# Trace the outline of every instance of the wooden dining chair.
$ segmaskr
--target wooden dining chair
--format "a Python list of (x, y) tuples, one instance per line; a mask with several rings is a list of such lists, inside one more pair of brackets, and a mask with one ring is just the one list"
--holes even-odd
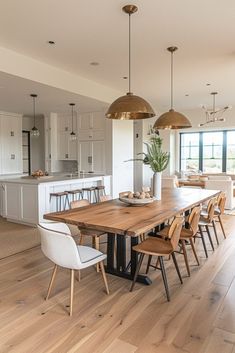
[[(198, 230), (198, 225), (200, 217), (201, 207), (200, 205), (193, 208), (188, 218), (185, 226), (183, 226), (180, 234), (179, 245), (181, 245), (182, 249), (183, 252), (179, 251), (175, 251), (176, 253), (183, 254), (187, 271), (187, 272), (190, 277), (190, 271), (187, 253), (186, 248), (186, 242), (189, 242), (193, 252), (195, 258), (198, 265), (200, 265), (198, 257), (196, 251), (194, 243), (194, 238), (197, 234)], [(168, 236), (167, 235), (169, 231), (170, 226), (166, 226), (164, 229), (156, 234), (164, 238)]]
[(224, 238), (226, 238), (226, 234), (224, 228), (222, 220), (222, 216), (224, 213), (225, 212), (226, 196), (225, 192), (221, 192), (218, 197), (217, 202), (217, 207), (215, 207), (214, 217), (215, 221), (220, 223), (221, 228)]
[(170, 227), (166, 239), (153, 237), (149, 237), (141, 243), (133, 247), (133, 250), (140, 254), (139, 259), (133, 281), (131, 286), (130, 291), (132, 291), (135, 285), (136, 281), (138, 275), (145, 255), (148, 255), (148, 262), (146, 272), (147, 275), (150, 266), (155, 268), (157, 267), (151, 264), (152, 256), (158, 256), (160, 267), (156, 268), (161, 271), (163, 281), (166, 293), (167, 299), (170, 302), (170, 296), (164, 264), (163, 257), (171, 255), (179, 278), (181, 283), (183, 283), (182, 279), (174, 252), (177, 248), (184, 218), (180, 216), (175, 218)]
[(202, 241), (206, 257), (208, 257), (208, 254), (205, 241), (204, 234), (205, 233), (207, 233), (213, 252), (214, 250), (214, 245), (211, 236), (210, 232), (209, 227), (213, 227), (215, 236), (217, 243), (218, 244), (219, 244), (217, 232), (214, 219), (215, 208), (217, 204), (217, 199), (218, 198), (214, 197), (209, 200), (206, 211), (203, 209), (201, 213), (198, 225), (199, 226), (199, 230), (198, 235), (194, 236), (197, 237), (198, 239), (198, 237), (202, 239)]
[(86, 246), (77, 245), (71, 235), (68, 227), (64, 223), (50, 224), (49, 226), (47, 222), (39, 224), (38, 228), (41, 236), (41, 248), (45, 256), (55, 264), (47, 294), (45, 300), (49, 298), (56, 274), (58, 266), (65, 268), (70, 269), (71, 276), (70, 299), (70, 310), (69, 315), (72, 316), (73, 306), (74, 278), (75, 269), (79, 271), (85, 268), (98, 264), (100, 265), (101, 271), (107, 294), (109, 294), (109, 290), (103, 262), (106, 258), (106, 255), (99, 251), (90, 247)]

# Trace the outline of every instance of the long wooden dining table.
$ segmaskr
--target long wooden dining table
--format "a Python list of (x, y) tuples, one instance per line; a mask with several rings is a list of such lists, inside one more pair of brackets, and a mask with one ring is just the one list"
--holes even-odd
[[(162, 190), (162, 199), (143, 206), (133, 206), (125, 204), (117, 199), (89, 205), (84, 207), (44, 215), (44, 219), (76, 225), (81, 228), (96, 230), (107, 233), (107, 259), (106, 272), (111, 274), (129, 279), (133, 279), (138, 260), (138, 254), (131, 248), (139, 242), (139, 235), (150, 231), (157, 226), (164, 223), (167, 220), (177, 215), (188, 211), (195, 206), (204, 202), (219, 194), (219, 190), (211, 190), (187, 188), (177, 188), (173, 189), (167, 188)], [(151, 281), (146, 275), (139, 275), (136, 281), (150, 285)], [(130, 245), (128, 248), (126, 240), (130, 240)]]

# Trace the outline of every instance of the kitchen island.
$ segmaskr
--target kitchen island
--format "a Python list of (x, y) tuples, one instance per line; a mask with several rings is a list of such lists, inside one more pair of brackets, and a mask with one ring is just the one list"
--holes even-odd
[(50, 199), (50, 194), (53, 193), (85, 188), (86, 187), (104, 185), (107, 194), (111, 194), (111, 176), (105, 175), (86, 174), (82, 176), (78, 176), (71, 174), (61, 175), (38, 178), (24, 177), (10, 178), (0, 180), (0, 201), (1, 205), (0, 210), (0, 215), (9, 221), (34, 226), (43, 221), (43, 215), (47, 213), (56, 212), (56, 203), (55, 198)]

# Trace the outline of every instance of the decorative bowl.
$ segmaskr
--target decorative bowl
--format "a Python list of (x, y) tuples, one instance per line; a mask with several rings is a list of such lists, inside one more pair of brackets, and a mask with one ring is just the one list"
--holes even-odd
[(153, 202), (154, 200), (155, 199), (151, 197), (149, 198), (140, 199), (136, 198), (131, 198), (133, 199), (126, 197), (120, 197), (119, 200), (127, 204), (134, 206), (142, 206)]

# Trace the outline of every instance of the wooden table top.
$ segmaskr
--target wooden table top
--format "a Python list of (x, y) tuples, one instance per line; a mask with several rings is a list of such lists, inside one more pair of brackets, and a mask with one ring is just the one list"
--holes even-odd
[(220, 194), (218, 190), (212, 190), (184, 188), (177, 188), (173, 189), (167, 188), (162, 190), (162, 200), (158, 201), (142, 206), (130, 206), (118, 200), (118, 199), (90, 205), (85, 207), (59, 212), (44, 215), (45, 219), (77, 225), (79, 227), (112, 233), (132, 236), (136, 236), (140, 234), (148, 231), (172, 217), (180, 213), (190, 209), (196, 205)]

